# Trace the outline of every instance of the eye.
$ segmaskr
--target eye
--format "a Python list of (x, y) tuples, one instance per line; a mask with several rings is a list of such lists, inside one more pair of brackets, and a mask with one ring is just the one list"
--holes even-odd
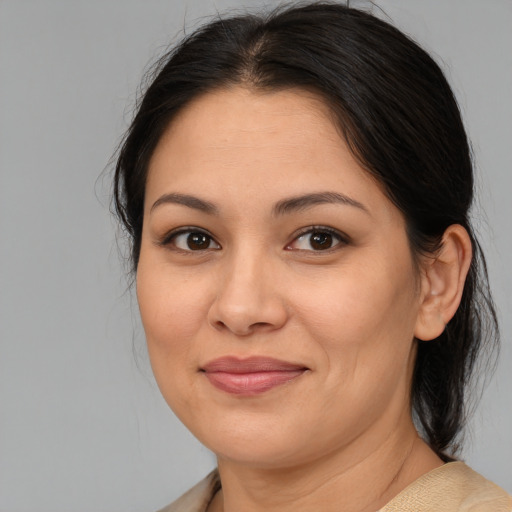
[(194, 251), (217, 250), (221, 248), (219, 244), (209, 235), (202, 231), (188, 229), (190, 230), (182, 230), (167, 237), (163, 244), (164, 245), (171, 245), (180, 250), (189, 252)]
[(293, 240), (285, 249), (292, 250), (319, 251), (326, 251), (335, 247), (342, 243), (346, 243), (346, 239), (340, 234), (330, 229), (324, 228), (313, 228), (305, 232)]

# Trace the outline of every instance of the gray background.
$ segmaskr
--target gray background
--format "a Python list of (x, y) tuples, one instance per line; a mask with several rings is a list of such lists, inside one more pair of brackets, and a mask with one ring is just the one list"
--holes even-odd
[[(135, 303), (127, 288), (114, 237), (116, 228), (108, 213), (109, 177), (101, 175), (129, 120), (143, 69), (173, 37), (196, 26), (199, 18), (233, 7), (264, 5), (261, 1), (207, 0), (172, 1), (168, 0), (0, 0), (0, 511), (5, 512), (150, 511), (165, 505), (213, 467), (214, 458), (191, 437), (173, 416), (158, 393), (149, 371)], [(512, 403), (511, 396), (512, 274), (509, 263), (512, 252), (511, 102), (512, 80), (512, 2), (508, 0), (381, 0), (377, 2), (395, 23), (431, 50), (446, 71), (460, 101), (475, 151), (481, 206), (475, 212), (489, 260), (491, 279), (502, 322), (504, 345), (498, 370), (477, 412), (465, 456), (473, 467), (512, 492)]]

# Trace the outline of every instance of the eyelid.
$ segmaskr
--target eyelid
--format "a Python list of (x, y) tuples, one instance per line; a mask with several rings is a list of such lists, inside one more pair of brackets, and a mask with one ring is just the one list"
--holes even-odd
[(209, 250), (218, 250), (222, 248), (220, 244), (211, 233), (204, 229), (196, 226), (180, 226), (182, 227), (175, 228), (165, 234), (161, 239), (157, 241), (157, 244), (163, 247), (169, 247), (172, 243), (173, 239), (181, 235), (188, 233), (200, 233), (205, 235), (209, 237), (219, 248), (213, 248), (205, 249), (201, 251), (185, 250), (175, 246), (174, 245), (173, 250), (178, 251), (184, 253), (203, 253)]
[[(349, 236), (338, 230), (327, 226), (317, 225), (302, 228), (302, 229), (295, 233), (292, 240), (285, 245), (285, 250), (291, 250), (315, 253), (329, 253), (345, 245), (349, 244), (351, 240)], [(322, 250), (306, 249), (295, 249), (290, 246), (301, 237), (315, 232), (328, 233), (340, 241), (330, 248)]]

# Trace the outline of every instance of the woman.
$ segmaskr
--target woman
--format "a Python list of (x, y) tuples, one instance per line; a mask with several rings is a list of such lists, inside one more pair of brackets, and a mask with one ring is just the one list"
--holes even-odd
[(396, 29), (368, 14), (338, 5), (318, 3), (280, 10), (266, 17), (241, 16), (217, 21), (197, 31), (162, 61), (120, 150), (115, 176), (115, 199), (118, 214), (132, 238), (132, 258), (139, 304), (153, 371), (165, 399), (191, 432), (217, 455), (219, 469), (165, 511), (337, 510), (371, 512), (446, 510), (511, 511), (511, 497), (455, 458), (465, 418), (465, 391), (482, 346), (497, 344), (496, 319), (485, 275), (485, 263), (467, 217), (473, 194), (472, 168), (468, 144), (456, 102), (440, 69), (424, 51)]

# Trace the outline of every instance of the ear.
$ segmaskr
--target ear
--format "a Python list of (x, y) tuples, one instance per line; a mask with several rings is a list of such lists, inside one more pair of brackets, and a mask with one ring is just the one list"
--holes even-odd
[(472, 246), (470, 238), (466, 230), (461, 225), (455, 224), (448, 227), (443, 235), (442, 244), (438, 252), (432, 256), (425, 257), (421, 270), (421, 301), (414, 334), (416, 338), (427, 341), (434, 339), (441, 335), (447, 324), (454, 315), (460, 303), (465, 281), (472, 260)]

